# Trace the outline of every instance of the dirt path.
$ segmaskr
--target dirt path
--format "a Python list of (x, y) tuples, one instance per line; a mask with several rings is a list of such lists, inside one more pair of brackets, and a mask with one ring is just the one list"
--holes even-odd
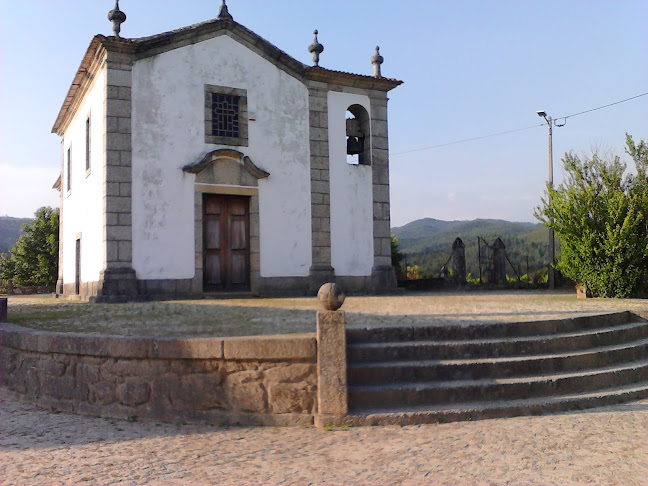
[(561, 485), (586, 484), (609, 485), (648, 485), (648, 400), (586, 411), (538, 417), (525, 417), (436, 425), (397, 427), (370, 427), (328, 431), (310, 428), (223, 428), (215, 426), (138, 423), (47, 412), (21, 402), (15, 395), (0, 388), (0, 485), (127, 484), (193, 485), (198, 484), (235, 485), (428, 485)]

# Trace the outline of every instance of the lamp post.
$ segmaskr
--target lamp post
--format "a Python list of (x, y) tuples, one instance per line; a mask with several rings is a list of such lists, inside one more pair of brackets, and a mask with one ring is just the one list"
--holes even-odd
[[(548, 132), (549, 174), (548, 182), (549, 186), (553, 188), (553, 160), (552, 137), (552, 124), (553, 124), (551, 116), (548, 116), (545, 111), (537, 111), (538, 116), (544, 118), (548, 126)], [(548, 283), (550, 290), (555, 288), (554, 270), (555, 258), (555, 243), (554, 230), (550, 228), (549, 233), (550, 261), (550, 264), (548, 268)], [(551, 203), (551, 194), (549, 194), (549, 203)]]

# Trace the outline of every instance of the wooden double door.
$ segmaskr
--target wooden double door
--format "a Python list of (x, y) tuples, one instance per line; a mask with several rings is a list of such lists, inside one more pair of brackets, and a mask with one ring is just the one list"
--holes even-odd
[(203, 267), (204, 291), (249, 290), (250, 282), (250, 221), (249, 214), (250, 198), (245, 196), (238, 196), (203, 194)]

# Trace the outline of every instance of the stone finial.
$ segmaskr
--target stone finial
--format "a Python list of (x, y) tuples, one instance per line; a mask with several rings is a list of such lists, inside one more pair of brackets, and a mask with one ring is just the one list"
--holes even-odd
[(119, 0), (116, 0), (114, 9), (108, 12), (108, 20), (113, 23), (113, 29), (114, 35), (116, 39), (120, 39), (121, 24), (125, 22), (127, 18), (126, 14), (119, 9)]
[(222, 20), (226, 20), (233, 21), (233, 18), (229, 12), (226, 4), (226, 0), (222, 0), (222, 2), (219, 13), (217, 18)]
[(384, 58), (380, 55), (379, 50), (379, 46), (375, 46), (375, 53), (371, 58), (371, 62), (373, 66), (374, 72), (373, 76), (376, 77), (382, 77), (381, 72), (381, 65), (384, 61)]
[(345, 293), (334, 283), (326, 283), (320, 287), (317, 296), (325, 310), (336, 311), (342, 306), (345, 300)]
[(314, 30), (314, 40), (312, 44), (308, 48), (308, 52), (312, 53), (313, 59), (313, 64), (315, 67), (319, 67), (319, 58), (320, 54), (324, 51), (324, 45), (320, 44), (317, 37), (318, 33), (318, 30)]

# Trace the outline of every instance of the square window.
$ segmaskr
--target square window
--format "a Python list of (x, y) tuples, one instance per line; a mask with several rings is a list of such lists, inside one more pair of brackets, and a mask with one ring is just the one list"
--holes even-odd
[(232, 88), (210, 85), (205, 85), (205, 143), (239, 146), (248, 146), (247, 117), (247, 91), (243, 89)]

